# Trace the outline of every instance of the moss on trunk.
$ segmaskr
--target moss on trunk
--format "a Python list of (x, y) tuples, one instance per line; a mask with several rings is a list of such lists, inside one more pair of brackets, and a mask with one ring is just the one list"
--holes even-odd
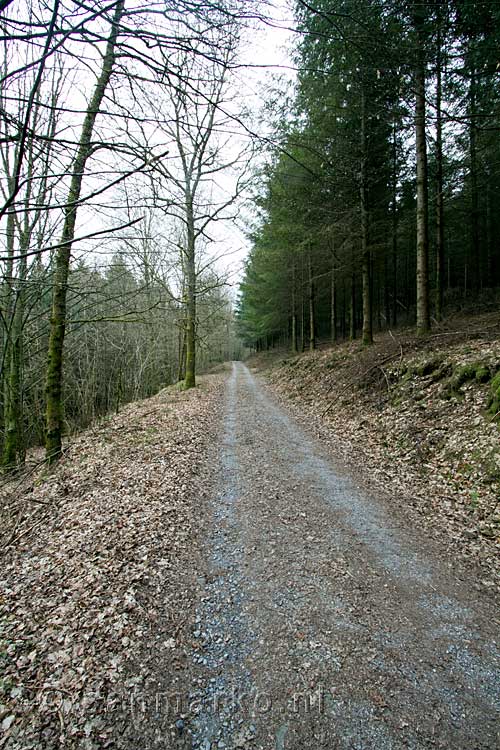
[(50, 324), (46, 378), (46, 457), (49, 463), (56, 461), (62, 453), (63, 415), (62, 387), (63, 383), (63, 357), (66, 322), (66, 296), (72, 245), (74, 238), (78, 203), (80, 198), (84, 172), (92, 147), (91, 141), (95, 123), (113, 70), (115, 59), (115, 50), (119, 25), (124, 10), (124, 0), (120, 0), (115, 9), (111, 32), (108, 40), (100, 74), (88, 107), (83, 124), (77, 154), (73, 165), (71, 182), (66, 206), (62, 235), (56, 258), (56, 266), (53, 283), (52, 306)]

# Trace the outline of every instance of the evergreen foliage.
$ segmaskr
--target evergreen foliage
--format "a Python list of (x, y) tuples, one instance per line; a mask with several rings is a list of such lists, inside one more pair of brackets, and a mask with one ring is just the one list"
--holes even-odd
[[(359, 336), (369, 345), (372, 331), (418, 321), (421, 333), (428, 331), (428, 321), (441, 319), (443, 308), (492, 300), (500, 283), (500, 164), (498, 143), (500, 91), (497, 54), (500, 34), (500, 5), (491, 3), (463, 1), (413, 3), (342, 0), (296, 1), (296, 23), (301, 33), (296, 48), (296, 62), (300, 71), (294, 99), (281, 120), (275, 149), (269, 153), (260, 202), (261, 214), (241, 289), (238, 316), (240, 334), (247, 344), (258, 349), (281, 340), (293, 349), (306, 347), (317, 336), (335, 339)], [(424, 128), (425, 139), (419, 138), (418, 121)]]

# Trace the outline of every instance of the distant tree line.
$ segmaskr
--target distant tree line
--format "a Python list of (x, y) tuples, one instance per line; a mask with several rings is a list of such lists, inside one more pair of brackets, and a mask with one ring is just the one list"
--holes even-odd
[[(165, 279), (151, 274), (148, 268), (138, 269), (126, 254), (117, 253), (103, 268), (89, 266), (82, 262), (77, 262), (69, 273), (64, 368), (64, 435), (71, 435), (100, 417), (117, 412), (126, 403), (153, 395), (161, 389), (185, 378), (186, 307), (169, 289)], [(45, 418), (46, 386), (44, 377), (49, 333), (48, 322), (51, 306), (51, 279), (42, 266), (35, 265), (26, 279), (25, 294), (30, 310), (23, 325), (22, 378), (22, 407), (17, 415), (16, 446), (16, 466), (21, 466), (30, 447), (44, 444), (46, 424)], [(204, 280), (215, 287), (200, 300), (197, 322), (199, 370), (203, 371), (216, 363), (231, 359), (239, 349), (234, 333), (233, 308), (227, 294), (216, 278), (207, 275)], [(4, 467), (13, 459), (8, 434), (4, 433)]]
[(298, 79), (293, 91), (280, 92), (266, 109), (275, 129), (275, 143), (261, 177), (258, 220), (252, 234), (253, 246), (241, 286), (238, 316), (239, 333), (247, 344), (259, 349), (281, 341), (296, 351), (315, 347), (317, 339), (361, 338), (366, 345), (373, 341), (373, 331), (416, 322), (418, 333), (425, 334), (450, 306), (491, 299), (500, 285), (500, 4), (491, 2), (467, 0), (404, 2), (397, 0), (296, 0), (295, 10), (298, 39), (295, 50)]

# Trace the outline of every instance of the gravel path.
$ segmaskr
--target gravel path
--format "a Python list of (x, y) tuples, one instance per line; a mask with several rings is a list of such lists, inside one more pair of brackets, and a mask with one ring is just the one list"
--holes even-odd
[(285, 413), (243, 364), (235, 363), (227, 387), (224, 433), (220, 449), (220, 482), (209, 509), (205, 583), (197, 611), (191, 656), (193, 680), (191, 699), (199, 710), (189, 722), (193, 748), (260, 748), (264, 750), (442, 748), (498, 748), (499, 681), (498, 618), (490, 601), (459, 577), (438, 546), (390, 509), (395, 500), (370, 497), (331, 459), (327, 446), (319, 444)]

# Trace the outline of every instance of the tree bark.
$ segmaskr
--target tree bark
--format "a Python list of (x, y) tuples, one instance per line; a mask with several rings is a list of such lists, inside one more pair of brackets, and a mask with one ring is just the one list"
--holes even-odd
[(333, 251), (332, 253), (331, 282), (331, 295), (330, 299), (331, 315), (331, 342), (336, 344), (337, 338), (337, 300), (336, 279), (335, 256)]
[(184, 380), (185, 376), (185, 369), (186, 347), (186, 339), (184, 323), (183, 321), (183, 327), (179, 330), (178, 353), (178, 368), (177, 381), (180, 382)]
[(187, 295), (186, 326), (186, 365), (184, 386), (187, 390), (196, 386), (196, 270), (195, 237), (194, 217), (192, 201), (192, 197), (188, 193), (186, 201), (187, 244), (186, 255)]
[(441, 321), (443, 312), (443, 292), (444, 270), (444, 217), (443, 194), (443, 160), (442, 137), (442, 114), (441, 110), (442, 98), (442, 53), (441, 46), (442, 42), (441, 25), (441, 20), (439, 17), (437, 30), (436, 71), (436, 228), (436, 293), (435, 306), (436, 320)]
[[(18, 332), (18, 317), (17, 310), (15, 310), (10, 330), (10, 340), (8, 350), (8, 356), (6, 364), (5, 397), (4, 420), (4, 442), (2, 460), (2, 465), (6, 471), (13, 471), (18, 466), (18, 453), (20, 446), (20, 387), (21, 341)], [(13, 304), (17, 306), (18, 301), (17, 296)]]
[(292, 306), (291, 329), (291, 347), (294, 354), (298, 353), (298, 340), (297, 321), (296, 298), (296, 275), (295, 262), (292, 265)]
[(120, 21), (124, 10), (124, 0), (120, 0), (115, 8), (110, 35), (107, 44), (100, 74), (86, 112), (79, 141), (79, 145), (73, 166), (71, 182), (66, 204), (64, 221), (59, 250), (57, 252), (53, 283), (52, 304), (49, 333), (48, 356), (46, 376), (46, 457), (49, 463), (53, 463), (60, 457), (62, 450), (63, 412), (62, 392), (63, 380), (63, 357), (66, 320), (66, 309), (67, 287), (72, 246), (74, 238), (78, 204), (81, 193), (84, 172), (92, 147), (91, 141), (95, 124), (115, 63), (115, 51)]
[(7, 217), (6, 232), (6, 242), (7, 258), (4, 275), (4, 281), (2, 291), (3, 343), (0, 372), (1, 382), (2, 410), (1, 414), (4, 431), (3, 457), (2, 464), (11, 467), (10, 450), (5, 455), (7, 438), (5, 433), (7, 429), (8, 413), (10, 406), (9, 378), (5, 376), (8, 372), (11, 355), (11, 335), (14, 293), (13, 284), (14, 260), (13, 262), (15, 235), (15, 213), (9, 213)]
[(301, 263), (301, 283), (300, 288), (301, 292), (300, 323), (300, 351), (303, 352), (305, 351), (305, 318), (304, 285), (304, 261), (302, 256)]
[(393, 128), (393, 132), (392, 147), (393, 151), (392, 156), (392, 203), (391, 207), (392, 261), (392, 322), (393, 326), (397, 325), (398, 312), (397, 307), (398, 281), (397, 275), (398, 265), (398, 224), (397, 201), (397, 185), (398, 171), (397, 148), (397, 132), (396, 121), (394, 121)]
[(350, 329), (349, 336), (352, 341), (356, 338), (356, 300), (355, 277), (354, 270), (351, 275), (350, 294)]
[(428, 266), (429, 247), (428, 226), (428, 179), (426, 133), (426, 109), (425, 90), (426, 80), (425, 23), (425, 5), (417, 8), (413, 18), (416, 32), (417, 58), (415, 76), (415, 119), (416, 153), (417, 203), (417, 219), (416, 223), (417, 243), (416, 303), (417, 311), (417, 335), (426, 335), (430, 329), (429, 289)]
[(341, 319), (341, 335), (343, 340), (345, 340), (347, 335), (346, 322), (346, 291), (345, 276), (342, 279), (342, 296)]
[(476, 71), (473, 64), (470, 73), (469, 96), (469, 147), (470, 169), (470, 202), (471, 206), (470, 225), (470, 260), (469, 265), (471, 269), (470, 287), (477, 289), (482, 288), (482, 275), (479, 230), (479, 207), (477, 161), (477, 131), (476, 118), (477, 114), (476, 109)]
[(316, 347), (316, 333), (315, 310), (315, 290), (312, 265), (311, 252), (309, 251), (308, 263), (309, 275), (309, 330), (310, 334), (309, 339), (309, 347), (312, 352)]
[[(12, 301), (12, 316), (9, 337), (9, 344), (7, 364), (8, 380), (7, 379), (4, 427), (4, 445), (2, 463), (7, 470), (12, 470), (24, 464), (25, 453), (22, 400), (23, 325), (24, 311), (25, 287), (27, 271), (27, 258), (23, 257), (20, 262), (18, 271), (17, 286), (14, 291), (14, 297)], [(22, 253), (27, 251), (27, 245), (21, 241), (20, 249)]]
[(362, 276), (362, 309), (363, 313), (362, 334), (362, 341), (363, 345), (369, 345), (373, 343), (372, 303), (371, 298), (371, 256), (368, 239), (368, 219), (366, 173), (366, 161), (367, 157), (366, 140), (366, 102), (364, 88), (362, 88), (361, 99), (361, 158), (360, 181), (360, 202), (361, 236)]

